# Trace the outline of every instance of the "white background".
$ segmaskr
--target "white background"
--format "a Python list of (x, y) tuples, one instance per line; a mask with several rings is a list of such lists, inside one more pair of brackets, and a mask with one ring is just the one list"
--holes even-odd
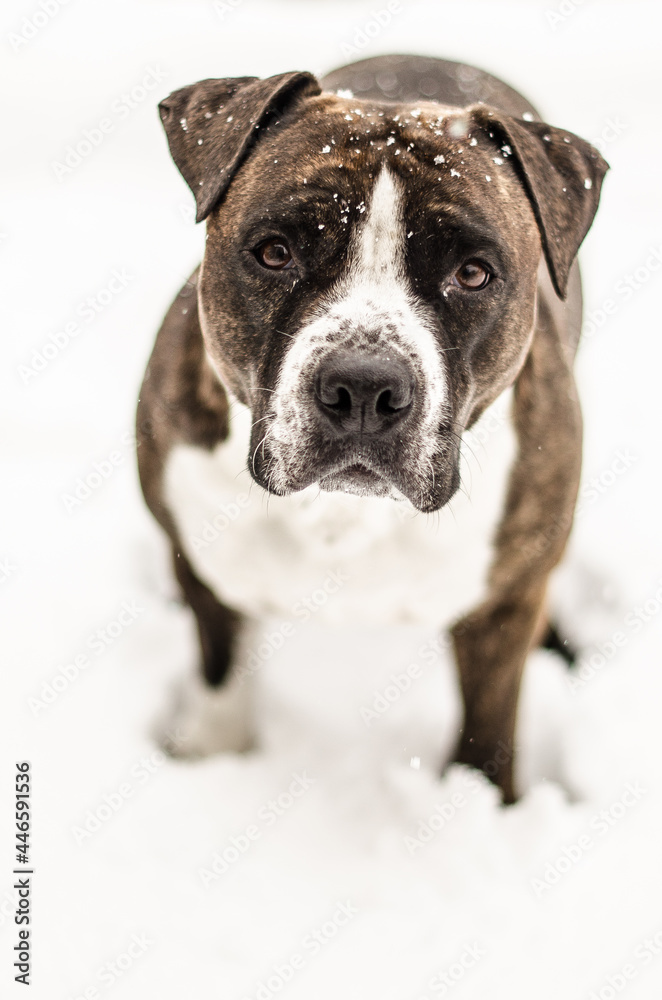
[[(0, 13), (2, 174), (0, 209), (2, 492), (0, 596), (3, 624), (0, 886), (0, 978), (3, 996), (26, 995), (13, 982), (12, 811), (13, 761), (31, 759), (34, 776), (33, 998), (157, 998), (412, 1000), (436, 997), (542, 1000), (658, 996), (662, 982), (662, 933), (660, 677), (662, 526), (659, 515), (661, 163), (659, 39), (662, 20), (657, 2), (408, 2), (376, 38), (361, 44), (374, 4), (245, 0), (224, 16), (203, 0), (69, 0), (25, 44), (13, 42), (40, 6), (13, 0)], [(581, 252), (588, 320), (577, 366), (587, 426), (584, 477), (587, 491), (567, 561), (553, 588), (558, 615), (586, 661), (583, 683), (572, 688), (564, 665), (552, 654), (535, 653), (527, 671), (520, 721), (522, 799), (514, 809), (500, 809), (493, 789), (457, 767), (439, 779), (437, 766), (454, 738), (458, 707), (452, 670), (445, 658), (426, 666), (418, 653), (429, 635), (411, 631), (335, 636), (297, 633), (260, 674), (260, 751), (185, 765), (153, 756), (155, 726), (172, 699), (172, 685), (196, 664), (191, 616), (176, 602), (161, 537), (143, 506), (127, 438), (140, 381), (157, 326), (175, 290), (200, 257), (205, 232), (191, 221), (191, 195), (170, 160), (154, 105), (171, 90), (207, 76), (266, 75), (299, 68), (322, 73), (348, 61), (348, 44), (356, 57), (406, 50), (467, 61), (492, 71), (525, 93), (550, 121), (599, 143), (611, 165), (596, 222)], [(369, 728), (359, 715), (398, 671), (423, 662), (423, 676)], [(199, 871), (255, 822), (260, 836), (240, 859), (205, 889)], [(102, 143), (60, 180), (53, 165), (105, 117), (113, 124)], [(122, 458), (112, 475), (70, 512), (62, 497), (115, 450)], [(256, 816), (304, 770), (315, 782), (271, 827)], [(115, 620), (124, 602), (136, 608), (135, 620), (98, 656), (88, 639)], [(80, 316), (79, 304), (102, 293), (115, 269), (125, 274), (126, 287), (90, 321)], [(413, 854), (406, 842), (455, 793), (454, 816)], [(22, 369), (72, 320), (80, 332), (32, 377)], [(32, 702), (82, 652), (90, 663), (43, 708)], [(127, 783), (132, 794), (88, 837), (76, 835), (87, 819)], [(151, 70), (162, 78), (132, 110), (123, 99)], [(342, 928), (332, 920), (340, 902), (357, 911)], [(627, 639), (614, 656), (606, 644), (617, 630)], [(309, 935), (324, 924), (323, 945), (316, 954)], [(134, 934), (150, 942), (125, 959)]]

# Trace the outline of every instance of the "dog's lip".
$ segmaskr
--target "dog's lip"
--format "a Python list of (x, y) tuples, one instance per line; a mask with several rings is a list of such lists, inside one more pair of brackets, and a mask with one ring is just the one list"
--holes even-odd
[(332, 477), (346, 477), (365, 481), (366, 483), (373, 482), (383, 483), (386, 477), (364, 463), (356, 462), (331, 470), (321, 477), (322, 480)]
[(344, 461), (337, 461), (329, 463), (326, 468), (318, 469), (318, 481), (331, 477), (347, 476), (382, 482), (390, 480), (388, 471), (378, 467), (366, 456), (355, 454), (350, 458)]
[(318, 479), (319, 488), (326, 491), (335, 491), (339, 490), (352, 493), (357, 492), (362, 494), (380, 496), (391, 495), (394, 487), (389, 479), (361, 463), (352, 463), (328, 471)]
[(304, 491), (310, 487), (332, 492), (343, 491), (345, 484), (349, 493), (359, 492), (365, 495), (390, 496), (394, 499), (406, 499), (419, 511), (429, 513), (440, 509), (451, 499), (459, 485), (459, 476), (449, 475), (451, 466), (445, 456), (444, 466), (428, 485), (417, 472), (418, 466), (410, 455), (398, 457), (374, 454), (369, 447), (359, 445), (346, 449), (344, 454), (337, 447), (335, 456), (324, 456), (324, 442), (319, 442), (314, 454), (308, 453), (307, 462), (292, 475), (287, 475), (274, 487), (266, 476), (249, 465), (249, 469), (258, 483), (269, 492), (283, 496)]
[(338, 471), (344, 473), (359, 473), (363, 474), (365, 473), (377, 475), (375, 471), (371, 466), (364, 462), (354, 462), (344, 466), (337, 470)]

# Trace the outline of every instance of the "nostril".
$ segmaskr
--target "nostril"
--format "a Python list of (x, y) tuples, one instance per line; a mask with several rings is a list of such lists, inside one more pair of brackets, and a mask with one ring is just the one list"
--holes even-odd
[(386, 416), (392, 415), (408, 407), (411, 401), (412, 391), (407, 391), (403, 388), (400, 392), (393, 392), (390, 388), (383, 391), (378, 397), (375, 406), (376, 413)]
[(326, 399), (320, 392), (319, 395), (325, 406), (341, 414), (351, 412), (352, 402), (350, 392), (343, 386), (337, 386), (334, 392), (328, 392)]
[(395, 412), (397, 408), (390, 405), (391, 403), (392, 394), (390, 389), (389, 389), (382, 392), (378, 397), (375, 408), (377, 413), (385, 415), (389, 415)]

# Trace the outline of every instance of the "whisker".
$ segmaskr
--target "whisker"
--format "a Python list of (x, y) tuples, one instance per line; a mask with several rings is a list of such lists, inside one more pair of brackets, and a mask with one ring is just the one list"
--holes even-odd
[(467, 448), (473, 457), (481, 473), (483, 471), (480, 458), (478, 456), (472, 446), (467, 439), (463, 438), (461, 432), (460, 434), (450, 429), (448, 432), (450, 436), (456, 439), (459, 443), (461, 452), (463, 445)]
[(453, 517), (454, 521), (457, 526), (457, 519), (454, 511), (452, 505), (452, 501), (451, 499), (446, 506), (449, 511)]
[(269, 463), (267, 471), (267, 489), (266, 512), (266, 516), (269, 517), (269, 506), (272, 493), (272, 489), (271, 489), (274, 471), (275, 458), (272, 456)]
[[(257, 452), (260, 447), (265, 441), (268, 436), (268, 432), (264, 435), (263, 439), (259, 442), (254, 451), (252, 459), (252, 463), (253, 473), (257, 475), (255, 467), (255, 459)], [(264, 456), (264, 450), (263, 453)]]
[(463, 494), (467, 499), (471, 503), (471, 499), (470, 495), (465, 488), (462, 482), (461, 482), (458, 488), (458, 492)]

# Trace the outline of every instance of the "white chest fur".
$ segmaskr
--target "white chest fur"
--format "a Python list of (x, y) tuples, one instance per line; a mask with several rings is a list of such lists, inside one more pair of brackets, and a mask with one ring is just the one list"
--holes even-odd
[(333, 622), (375, 624), (420, 623), (443, 626), (470, 610), (483, 596), (494, 534), (503, 510), (508, 473), (515, 455), (516, 443), (510, 419), (510, 391), (496, 401), (464, 439), (461, 492), (440, 512), (430, 515), (418, 514), (407, 502), (320, 492), (315, 486), (289, 497), (270, 496), (252, 482), (246, 467), (251, 413), (238, 403), (232, 409), (232, 436), (212, 452), (193, 446), (178, 446), (171, 451), (165, 471), (165, 498), (178, 526), (184, 550), (199, 577), (230, 607), (255, 617), (277, 616), (292, 620), (310, 618)]

